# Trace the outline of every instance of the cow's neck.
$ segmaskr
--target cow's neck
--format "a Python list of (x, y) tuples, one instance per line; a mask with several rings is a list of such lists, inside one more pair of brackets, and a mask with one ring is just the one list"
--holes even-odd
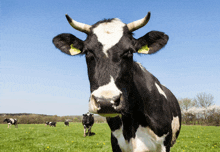
[(129, 100), (125, 111), (121, 113), (120, 117), (108, 118), (107, 119), (108, 124), (112, 132), (113, 132), (116, 130), (121, 130), (123, 134), (124, 139), (128, 141), (130, 141), (131, 138), (135, 138), (136, 132), (139, 126), (147, 126), (147, 123), (145, 115), (144, 116), (143, 102), (141, 98), (134, 82), (132, 82), (129, 89), (131, 90), (128, 98)]
[[(154, 80), (151, 79), (155, 78), (138, 63), (134, 62), (133, 76), (133, 80), (131, 84), (129, 89), (131, 90), (129, 94), (127, 106), (127, 110), (121, 114), (120, 119), (119, 118), (107, 118), (108, 123), (112, 131), (122, 129), (123, 135), (125, 139), (129, 141), (130, 139), (135, 137), (136, 132), (139, 127), (147, 127), (151, 128), (152, 125), (155, 124), (154, 119), (153, 120), (150, 111), (149, 107), (148, 109), (149, 104), (152, 105), (154, 101), (148, 99), (148, 94), (150, 94), (152, 90), (151, 86), (154, 84), (147, 84), (145, 85), (142, 83), (152, 83)], [(149, 82), (146, 79), (146, 73), (149, 77)], [(115, 123), (117, 119), (117, 125), (115, 125)], [(156, 130), (153, 131), (157, 132)]]

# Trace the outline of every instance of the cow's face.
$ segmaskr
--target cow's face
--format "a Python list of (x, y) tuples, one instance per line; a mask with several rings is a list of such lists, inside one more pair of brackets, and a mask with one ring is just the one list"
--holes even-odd
[(49, 122), (45, 122), (45, 126), (49, 125)]
[(82, 121), (84, 125), (88, 125), (92, 123), (94, 119), (93, 116), (93, 114), (89, 113), (85, 114), (83, 114), (83, 120)]
[(88, 70), (88, 74), (90, 83), (91, 94), (90, 98), (89, 107), (90, 112), (97, 113), (106, 116), (114, 114), (122, 110), (126, 98), (127, 98), (129, 91), (129, 85), (132, 78), (133, 51), (135, 51), (134, 47), (134, 40), (126, 25), (117, 19), (114, 19), (99, 23), (92, 26), (91, 31), (84, 43), (84, 53), (85, 53)]
[[(167, 42), (168, 36), (161, 32), (154, 31), (150, 32), (138, 39), (133, 38), (132, 31), (137, 29), (138, 25), (140, 27), (144, 26), (143, 23), (139, 24), (140, 20), (127, 24), (125, 24), (118, 19), (111, 19), (102, 21), (95, 24), (93, 26), (83, 25), (84, 29), (79, 30), (87, 33), (87, 40), (82, 41), (70, 34), (60, 34), (53, 39), (53, 42), (57, 48), (66, 53), (72, 55), (81, 54), (85, 54), (87, 65), (90, 84), (91, 95), (89, 101), (89, 111), (93, 113), (97, 113), (104, 116), (115, 116), (119, 114), (128, 112), (129, 102), (129, 95), (132, 90), (133, 74), (133, 53), (142, 53), (149, 54), (154, 53), (163, 47)], [(75, 27), (77, 22), (74, 21), (67, 16), (68, 21), (74, 28), (79, 29)], [(149, 13), (144, 19), (144, 25), (148, 22), (150, 15)]]

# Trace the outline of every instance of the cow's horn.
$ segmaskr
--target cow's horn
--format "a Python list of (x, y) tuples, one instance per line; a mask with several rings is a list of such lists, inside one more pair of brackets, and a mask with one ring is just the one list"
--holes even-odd
[(150, 18), (150, 14), (152, 13), (148, 12), (148, 14), (143, 18), (139, 20), (132, 22), (128, 24), (127, 25), (127, 26), (130, 32), (131, 31), (132, 32), (146, 25), (148, 22)]
[(66, 14), (66, 17), (70, 25), (75, 29), (79, 31), (83, 32), (87, 34), (90, 32), (90, 28), (91, 26), (87, 24), (81, 23), (74, 20)]

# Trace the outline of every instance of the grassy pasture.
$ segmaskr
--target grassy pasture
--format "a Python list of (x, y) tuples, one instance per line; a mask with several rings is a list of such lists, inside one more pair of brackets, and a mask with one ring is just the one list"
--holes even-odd
[[(88, 137), (83, 137), (83, 127), (81, 123), (70, 123), (70, 127), (66, 127), (63, 123), (58, 123), (56, 127), (50, 127), (43, 124), (19, 124), (17, 129), (13, 126), (9, 129), (7, 128), (7, 124), (0, 124), (0, 152), (32, 152), (39, 151), (62, 152), (60, 151), (67, 152), (111, 152), (110, 133), (110, 129), (106, 123), (95, 123), (92, 129), (95, 135)], [(175, 145), (171, 150), (173, 152), (220, 152), (220, 127), (208, 126), (182, 126), (181, 133)]]

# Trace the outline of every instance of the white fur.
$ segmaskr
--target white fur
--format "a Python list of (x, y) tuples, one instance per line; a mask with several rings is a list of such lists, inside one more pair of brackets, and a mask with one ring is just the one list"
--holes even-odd
[(180, 127), (179, 118), (177, 115), (175, 118), (174, 116), (171, 124), (172, 130), (172, 141), (175, 142), (176, 140), (176, 133), (179, 129)]
[[(119, 96), (122, 92), (118, 89), (116, 85), (113, 77), (111, 75), (110, 77), (110, 82), (107, 84), (100, 87), (96, 90), (92, 92), (92, 95), (96, 96), (94, 97), (103, 98), (110, 98), (108, 99), (115, 97), (115, 96)], [(113, 102), (112, 100), (111, 102)]]
[(148, 151), (165, 152), (166, 150), (166, 149), (163, 143), (165, 139), (165, 138), (168, 134), (163, 135), (162, 137), (158, 137), (149, 127), (141, 127), (140, 125), (138, 129), (137, 129), (135, 138), (133, 138), (128, 142), (124, 137), (122, 131), (123, 125), (121, 128), (112, 132), (113, 134), (117, 139), (120, 147), (123, 152), (144, 152)]
[(10, 119), (13, 125), (14, 122), (14, 119), (10, 118)]
[(108, 58), (108, 56), (107, 51), (113, 46), (117, 43), (118, 43), (121, 38), (123, 35), (123, 28), (125, 25), (124, 23), (120, 21), (121, 20), (116, 18), (109, 22), (105, 22), (100, 24), (95, 28), (93, 30), (94, 34), (98, 37), (98, 41), (103, 45), (103, 51)]
[(120, 147), (123, 152), (127, 152), (131, 151), (132, 147), (131, 144), (128, 143), (128, 141), (126, 141), (123, 135), (122, 129), (123, 127), (122, 125), (121, 128), (112, 132), (115, 137), (116, 138), (117, 138), (118, 143)]
[[(95, 102), (93, 98), (93, 96), (100, 98), (103, 98), (110, 99), (116, 96), (118, 96), (123, 93), (118, 89), (116, 85), (113, 77), (111, 75), (110, 78), (110, 82), (107, 84), (100, 87), (96, 90), (91, 93), (91, 95), (89, 105), (89, 111), (93, 113), (95, 113), (99, 110), (101, 109), (98, 107), (96, 107)], [(112, 104), (115, 101), (111, 101)]]
[(142, 64), (138, 62), (137, 62), (136, 62), (143, 71), (147, 70), (142, 66)]
[(155, 81), (155, 84), (160, 94), (162, 94), (167, 100), (167, 97), (165, 93)]

